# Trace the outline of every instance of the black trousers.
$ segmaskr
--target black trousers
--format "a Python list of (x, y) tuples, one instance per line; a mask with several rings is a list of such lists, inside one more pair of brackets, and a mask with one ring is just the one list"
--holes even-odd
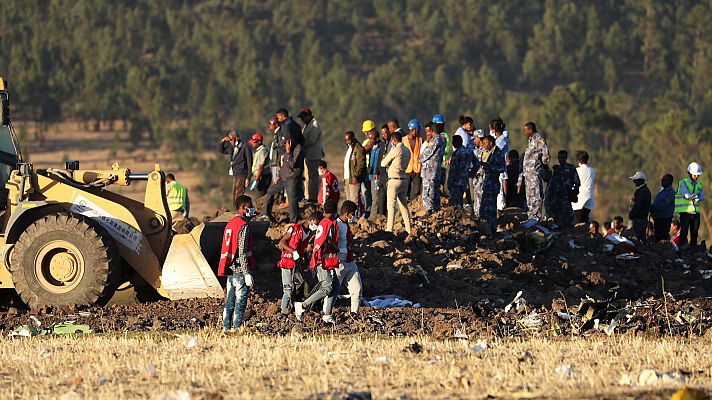
[(289, 207), (290, 223), (293, 224), (299, 222), (299, 202), (298, 198), (299, 186), (304, 187), (301, 179), (297, 178), (297, 179), (286, 181), (283, 179), (269, 187), (266, 195), (267, 197), (263, 211), (263, 214), (271, 218), (272, 216), (272, 209), (274, 201), (274, 194), (278, 193), (284, 190), (286, 194)]
[(407, 173), (408, 181), (408, 188), (407, 192), (408, 196), (408, 200), (412, 200), (421, 194), (422, 186), (422, 179), (420, 173)]
[(376, 214), (381, 215), (387, 215), (386, 203), (387, 199), (387, 180), (378, 182), (378, 190), (375, 189), (376, 182), (375, 180), (371, 182), (373, 187), (373, 192), (372, 207), (371, 214), (374, 215)]
[(583, 208), (579, 210), (574, 210), (575, 218), (574, 217), (575, 223), (588, 223), (591, 210), (584, 207), (585, 208)]
[(671, 224), (672, 218), (653, 218), (654, 228), (655, 242), (665, 241), (669, 241), (669, 232)]
[(686, 213), (682, 212), (684, 213), (680, 213), (680, 230), (679, 245), (682, 246), (688, 243), (687, 237), (689, 229), (690, 239), (689, 243), (692, 247), (697, 246), (698, 234), (699, 229), (700, 225), (700, 214), (696, 213)]

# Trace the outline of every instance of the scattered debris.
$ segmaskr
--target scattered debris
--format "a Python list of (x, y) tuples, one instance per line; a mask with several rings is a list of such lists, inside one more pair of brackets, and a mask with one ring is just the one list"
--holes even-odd
[(420, 308), (420, 303), (414, 303), (408, 300), (402, 299), (396, 296), (390, 295), (380, 296), (362, 300), (362, 304), (366, 306), (381, 308), (402, 307), (407, 307)]
[(488, 345), (486, 341), (481, 339), (478, 339), (476, 344), (475, 345), (472, 349), (473, 352), (477, 354), (481, 353), (488, 349)]
[(413, 342), (407, 346), (403, 349), (404, 352), (408, 352), (416, 354), (419, 354), (423, 352), (423, 349), (421, 344), (417, 342)]
[(555, 373), (558, 375), (564, 378), (565, 379), (572, 379), (573, 377), (573, 367), (571, 364), (565, 363), (567, 364), (562, 364), (557, 367), (556, 366)]
[(386, 356), (378, 356), (380, 357), (376, 357), (374, 360), (375, 363), (380, 364), (386, 365), (390, 364), (390, 362)]

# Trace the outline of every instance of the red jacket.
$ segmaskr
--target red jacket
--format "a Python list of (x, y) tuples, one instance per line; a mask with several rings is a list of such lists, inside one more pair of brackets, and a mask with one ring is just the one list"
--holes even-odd
[(327, 200), (332, 199), (338, 204), (340, 196), (338, 180), (334, 174), (330, 172), (326, 172), (322, 177), (320, 181), (320, 188), (318, 196), (318, 204), (323, 205)]
[[(313, 232), (309, 229), (306, 230), (306, 237), (302, 224), (294, 224), (291, 228), (291, 236), (288, 245), (297, 251), (300, 257), (304, 257), (309, 242), (313, 236)], [(296, 262), (294, 261), (292, 252), (287, 251), (283, 251), (279, 262), (278, 263), (278, 267), (284, 269), (292, 269), (296, 266)]]
[(336, 221), (325, 217), (319, 224), (314, 241), (314, 248), (309, 269), (313, 269), (321, 265), (323, 269), (329, 270), (338, 267), (339, 263), (338, 256), (338, 229)]
[[(254, 258), (252, 252), (252, 238), (249, 229), (248, 222), (240, 216), (237, 216), (230, 220), (226, 226), (224, 232), (221, 249), (221, 254), (218, 269), (218, 276), (226, 276), (231, 274), (231, 270), (241, 272), (247, 272), (252, 271), (254, 264)], [(239, 236), (242, 228), (246, 228), (247, 240), (243, 255), (247, 260), (247, 267), (239, 265), (240, 257), (239, 250)]]

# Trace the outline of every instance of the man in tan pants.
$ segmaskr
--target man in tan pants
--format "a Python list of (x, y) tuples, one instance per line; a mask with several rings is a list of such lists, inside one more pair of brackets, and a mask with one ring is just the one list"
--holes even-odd
[(386, 231), (392, 232), (396, 213), (396, 202), (403, 219), (406, 232), (411, 233), (411, 225), (409, 211), (407, 207), (407, 177), (406, 170), (409, 163), (411, 155), (409, 150), (402, 143), (402, 135), (399, 130), (391, 134), (392, 147), (388, 154), (382, 160), (381, 167), (387, 168), (388, 179), (387, 188), (387, 226)]

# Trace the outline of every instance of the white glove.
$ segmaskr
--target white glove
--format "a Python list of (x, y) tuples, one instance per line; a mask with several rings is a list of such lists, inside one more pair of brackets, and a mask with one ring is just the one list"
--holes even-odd
[(295, 250), (292, 254), (293, 257), (292, 257), (294, 261), (297, 261), (300, 257), (298, 252), (296, 251)]
[(252, 275), (248, 273), (244, 275), (245, 284), (249, 287), (252, 287), (254, 284), (254, 280)]

